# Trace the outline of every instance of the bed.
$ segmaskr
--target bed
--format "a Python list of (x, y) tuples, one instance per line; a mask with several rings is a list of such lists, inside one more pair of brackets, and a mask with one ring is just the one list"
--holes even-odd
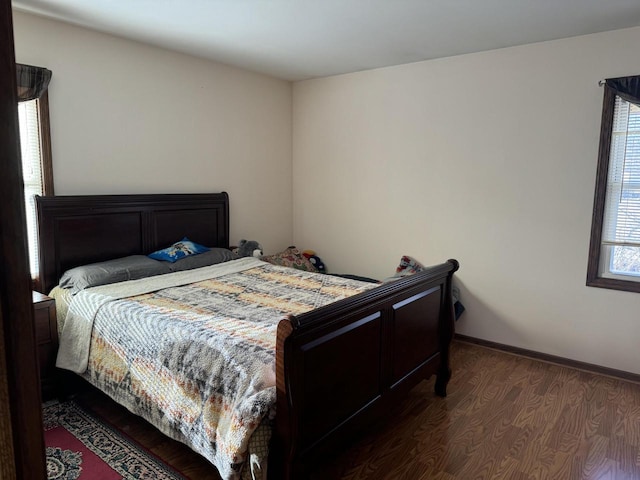
[[(353, 291), (319, 303), (319, 307), (286, 312), (275, 319), (269, 331), (268, 346), (259, 352), (271, 359), (262, 363), (269, 367), (263, 378), (272, 376), (269, 400), (272, 404), (259, 411), (262, 421), (248, 430), (255, 433), (243, 445), (267, 427), (271, 433), (268, 454), (268, 477), (272, 479), (304, 479), (323, 458), (343, 446), (359, 429), (384, 417), (392, 404), (398, 401), (417, 383), (436, 374), (435, 393), (444, 397), (450, 376), (449, 347), (454, 331), (454, 316), (452, 296), (452, 277), (459, 264), (453, 259), (419, 273), (377, 286), (321, 274), (295, 273), (296, 283), (328, 283), (332, 292), (336, 285)], [(57, 285), (64, 272), (74, 267), (131, 255), (144, 255), (167, 246), (184, 237), (203, 245), (229, 248), (229, 196), (225, 193), (208, 194), (116, 195), (40, 197), (36, 200), (39, 226), (41, 291), (48, 293)], [(237, 283), (242, 274), (280, 277), (287, 268), (270, 266), (253, 259), (240, 259), (220, 267), (242, 269), (231, 273)], [(224, 478), (240, 478), (241, 471), (249, 471), (249, 458), (242, 455), (232, 470), (218, 467)], [(151, 421), (166, 434), (165, 416), (160, 415)], [(207, 267), (193, 270), (184, 275), (207, 275)], [(172, 275), (159, 275), (153, 280), (162, 283)], [(138, 296), (155, 295), (156, 286)], [(99, 287), (85, 290), (88, 298)], [(197, 277), (195, 283), (208, 281)]]

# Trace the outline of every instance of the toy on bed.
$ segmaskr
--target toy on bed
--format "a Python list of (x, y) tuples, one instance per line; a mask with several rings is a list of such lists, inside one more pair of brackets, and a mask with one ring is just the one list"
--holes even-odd
[(304, 250), (302, 253), (320, 273), (326, 273), (326, 267), (320, 258), (316, 254), (315, 250)]
[(240, 257), (261, 257), (263, 254), (263, 250), (261, 245), (257, 241), (242, 239), (239, 242), (238, 247), (233, 251)]

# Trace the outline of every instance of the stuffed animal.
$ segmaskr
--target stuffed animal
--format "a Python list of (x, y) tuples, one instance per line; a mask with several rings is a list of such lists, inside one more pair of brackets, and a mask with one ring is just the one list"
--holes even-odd
[(304, 250), (302, 253), (310, 262), (320, 273), (326, 273), (326, 267), (320, 258), (316, 255), (315, 251), (311, 250)]
[(261, 245), (257, 241), (241, 239), (239, 242), (238, 247), (233, 251), (240, 257), (259, 257), (263, 255), (263, 251)]

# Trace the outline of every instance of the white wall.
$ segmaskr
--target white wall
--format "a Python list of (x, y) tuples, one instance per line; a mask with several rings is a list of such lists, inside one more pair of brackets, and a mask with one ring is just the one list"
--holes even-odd
[(54, 73), (49, 89), (55, 190), (57, 194), (180, 193), (228, 191), (230, 196), (232, 244), (242, 237), (260, 240), (267, 251), (276, 251), (290, 244), (292, 235), (291, 158), (291, 83), (284, 81), (27, 14), (13, 11), (17, 62), (49, 67)]
[(296, 83), (293, 89), (293, 115), (290, 83), (15, 11), (14, 22), (17, 61), (48, 67), (53, 71), (50, 94), (55, 186), (57, 194), (229, 191), (231, 199), (231, 239), (256, 238), (272, 253), (291, 243), (317, 250), (330, 269), (379, 277), (391, 276), (401, 255), (410, 254), (427, 264), (455, 257), (462, 263), (458, 279), (467, 311), (456, 327), (460, 333), (640, 374), (640, 295), (585, 287), (585, 281), (602, 97), (598, 79), (639, 73), (640, 28), (636, 28)]
[(408, 254), (429, 265), (455, 257), (462, 263), (457, 277), (467, 311), (456, 326), (459, 333), (640, 374), (640, 294), (585, 287), (602, 99), (599, 79), (640, 73), (640, 27), (598, 34), (295, 83), (293, 91), (293, 169), (294, 241), (298, 246), (316, 249), (330, 269), (379, 277), (391, 276), (402, 254)]

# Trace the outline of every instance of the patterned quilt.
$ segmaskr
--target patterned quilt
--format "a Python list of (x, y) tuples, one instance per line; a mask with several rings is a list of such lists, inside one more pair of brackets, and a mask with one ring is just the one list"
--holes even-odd
[[(263, 436), (265, 424), (275, 414), (275, 346), (277, 323), (288, 314), (300, 314), (376, 286), (342, 278), (279, 267), (252, 259), (243, 259), (224, 264), (221, 275), (213, 266), (198, 270), (212, 270), (207, 275), (194, 271), (198, 281), (187, 283), (194, 275), (164, 275), (160, 282), (170, 283), (162, 288), (144, 287), (144, 281), (126, 282), (125, 291), (142, 292), (125, 297), (122, 285), (97, 287), (79, 292), (71, 302), (63, 330), (58, 364), (62, 366), (78, 351), (81, 357), (83, 348), (73, 343), (86, 341), (89, 354), (84, 375), (95, 385), (133, 412), (145, 418), (169, 436), (186, 444), (204, 456), (217, 467), (223, 479), (240, 479), (245, 463), (253, 466), (245, 468), (243, 479), (265, 474), (260, 461), (250, 457), (249, 441), (259, 425)], [(66, 335), (74, 341), (64, 341)]]

